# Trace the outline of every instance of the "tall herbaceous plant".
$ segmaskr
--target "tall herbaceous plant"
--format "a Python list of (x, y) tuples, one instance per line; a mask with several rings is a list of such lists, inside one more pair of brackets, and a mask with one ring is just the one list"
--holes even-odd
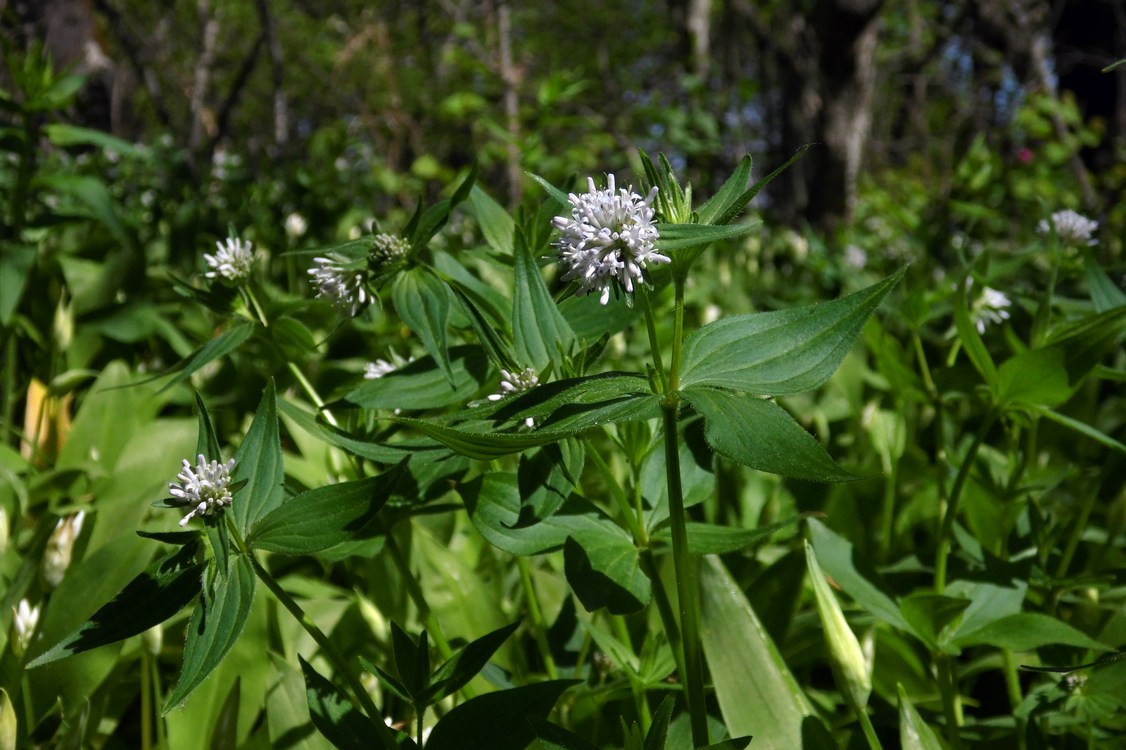
[[(624, 729), (646, 748), (664, 747), (669, 727), (686, 726), (693, 746), (746, 747), (750, 728), (782, 742), (809, 732), (814, 712), (766, 636), (754, 642), (763, 671), (751, 693), (734, 695), (729, 677), (731, 638), (758, 621), (712, 553), (735, 551), (770, 533), (689, 521), (688, 507), (701, 502), (698, 456), (712, 454), (764, 471), (823, 483), (855, 480), (774, 398), (816, 389), (832, 375), (902, 272), (829, 303), (722, 318), (686, 331), (686, 293), (696, 261), (717, 242), (755, 232), (756, 224), (739, 221), (748, 203), (773, 175), (750, 187), (751, 160), (745, 157), (718, 192), (697, 206), (663, 157), (655, 164), (642, 153), (643, 177), (637, 186), (612, 174), (592, 176), (570, 194), (536, 177), (547, 196), (537, 208), (510, 215), (477, 186), (471, 169), (443, 201), (417, 211), (394, 232), (375, 225), (371, 234), (340, 245), (288, 254), (306, 267), (310, 298), (297, 305), (259, 277), (266, 258), (236, 232), (201, 259), (203, 285), (179, 282), (181, 292), (229, 316), (214, 336), (173, 369), (167, 388), (252, 342), (280, 355), (292, 386), (280, 394), (271, 382), (236, 449), (220, 444), (207, 405), (196, 395), (199, 439), (156, 505), (170, 509), (168, 530), (140, 532), (166, 552), (77, 630), (33, 656), (32, 669), (151, 630), (193, 603), (178, 681), (163, 698), (163, 712), (177, 711), (224, 661), (245, 628), (257, 595), (279, 603), (313, 641), (301, 662), (311, 722), (337, 747), (522, 748), (537, 738), (548, 747), (581, 748), (590, 744), (546, 717), (578, 682), (577, 666), (558, 660), (537, 590), (536, 567), (560, 565), (573, 596), (588, 613), (605, 613), (614, 632), (590, 628), (585, 637), (628, 669), (633, 703), (648, 732)], [(515, 559), (525, 603), (510, 623), (470, 641), (452, 639), (413, 568), (402, 530), (453, 487), (473, 528), (505, 559)], [(398, 572), (423, 629), (414, 635), (399, 623), (386, 623), (389, 654), (379, 663), (349, 654), (279, 580), (285, 557), (314, 556), (335, 560), (365, 555)], [(398, 321), (426, 354), (413, 358), (371, 346), (366, 367), (319, 394), (303, 354), (319, 346), (301, 316), (328, 310), (339, 319)], [(838, 685), (869, 739), (870, 667), (809, 547), (809, 567)], [(318, 442), (334, 461), (334, 482), (309, 488), (287, 478), (282, 439)], [(510, 636), (522, 626), (530, 633), (544, 679), (528, 679), (490, 663)], [(465, 209), (478, 223), (488, 248), (457, 253), (433, 241), (455, 209)], [(652, 625), (640, 655), (634, 653), (621, 616), (645, 612)], [(623, 342), (645, 369), (611, 370), (604, 352)], [(977, 319), (1000, 319), (995, 298)], [(655, 712), (649, 705), (652, 691), (666, 694)]]

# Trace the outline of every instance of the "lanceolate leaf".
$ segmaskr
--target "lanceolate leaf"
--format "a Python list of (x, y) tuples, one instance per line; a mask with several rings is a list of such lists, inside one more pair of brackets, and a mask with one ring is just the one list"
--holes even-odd
[(215, 575), (214, 594), (209, 594), (205, 586), (204, 595), (194, 611), (189, 624), (184, 652), (184, 663), (179, 680), (167, 698), (161, 714), (166, 714), (184, 702), (188, 697), (218, 665), (237, 640), (246, 622), (255, 591), (255, 576), (249, 561), (244, 555), (231, 558), (231, 568), (226, 576)]
[(714, 386), (763, 395), (785, 395), (812, 389), (824, 383), (838, 367), (868, 318), (904, 273), (900, 270), (882, 282), (837, 300), (804, 307), (724, 318), (698, 329), (684, 342), (681, 387)]
[(116, 596), (87, 620), (79, 629), (29, 663), (28, 668), (38, 667), (96, 647), (128, 638), (163, 622), (177, 613), (200, 592), (200, 583), (205, 564), (196, 561), (199, 542), (191, 542), (173, 553), (157, 560), (131, 582)]
[(280, 504), (283, 498), (283, 463), (281, 451), (274, 381), (270, 380), (256, 412), (254, 419), (235, 455), (236, 465), (232, 473), (232, 483), (246, 481), (246, 485), (235, 496), (229, 511), (232, 515), (241, 533), (245, 535), (260, 519)]
[(1103, 651), (1111, 649), (1072, 626), (1062, 621), (1044, 614), (1024, 612), (1007, 616), (989, 623), (967, 634), (958, 634), (954, 639), (957, 646), (984, 645), (1016, 651), (1028, 651), (1050, 645), (1064, 645)]
[(501, 255), (506, 256), (512, 254), (515, 223), (505, 209), (476, 184), (469, 194), (468, 207), (480, 227), (485, 240), (494, 251)]
[(708, 224), (727, 223), (722, 219), (726, 216), (735, 216), (744, 207), (738, 204), (738, 199), (745, 191), (752, 172), (752, 158), (748, 155), (742, 158), (731, 176), (717, 192), (707, 201), (698, 208), (696, 213), (701, 224)]
[(527, 717), (545, 718), (565, 689), (580, 682), (576, 680), (552, 680), (478, 696), (458, 705), (441, 719), (434, 728), (426, 744), (426, 750), (462, 750), (466, 748), (488, 748), (492, 750), (522, 750), (537, 737)]
[(512, 327), (516, 354), (521, 365), (533, 367), (540, 372), (553, 362), (557, 363), (561, 355), (568, 352), (576, 341), (575, 335), (555, 304), (531, 255), (522, 232), (517, 231), (515, 240), (514, 255), (515, 284)]
[(495, 653), (521, 624), (516, 622), (493, 631), (458, 649), (451, 658), (441, 665), (431, 677), (430, 684), (423, 701), (426, 705), (433, 704), (454, 693), (466, 684), (484, 668)]
[(754, 735), (754, 747), (762, 750), (789, 750), (802, 747), (802, 724), (813, 711), (778, 650), (742, 592), (717, 558), (705, 557), (701, 565), (701, 601), (702, 641), (717, 700), (728, 730), (732, 735)]
[(657, 248), (664, 252), (671, 252), (704, 246), (716, 241), (740, 236), (758, 228), (760, 222), (752, 223), (714, 226), (701, 224), (663, 224), (659, 225), (660, 237), (656, 242)]
[(449, 315), (449, 293), (445, 284), (428, 269), (420, 266), (399, 273), (392, 284), (392, 298), (395, 309), (405, 325), (417, 334), (431, 356), (439, 364), (452, 384), (454, 378), (449, 359), (446, 329)]
[(783, 409), (773, 402), (751, 396), (712, 389), (692, 388), (683, 391), (683, 395), (706, 420), (705, 437), (716, 452), (730, 459), (763, 471), (818, 481), (848, 481), (859, 478), (839, 467), (825, 451), (823, 447)]
[(395, 750), (394, 746), (383, 744), (383, 739), (369, 718), (360, 713), (331, 682), (315, 671), (300, 655), (299, 660), (305, 680), (310, 717), (314, 725), (333, 746), (342, 750), (367, 750), (381, 746), (387, 750)]
[(629, 614), (642, 608), (648, 603), (651, 592), (651, 582), (640, 570), (639, 551), (628, 534), (619, 526), (608, 519), (580, 516), (573, 519), (578, 526), (564, 544), (565, 569), (568, 581), (585, 608), (590, 612), (604, 607), (613, 614)]
[(371, 537), (380, 530), (371, 523), (390, 496), (406, 464), (401, 464), (379, 476), (321, 487), (292, 497), (260, 521), (246, 540), (253, 547), (291, 555), (315, 553), (341, 543)]
[(160, 388), (162, 392), (184, 381), (192, 374), (210, 362), (225, 356), (238, 348), (251, 336), (254, 330), (254, 324), (243, 321), (236, 323), (222, 333), (202, 345), (180, 362), (173, 366), (166, 374), (176, 373), (173, 377)]
[(909, 699), (903, 687), (900, 683), (897, 687), (899, 702), (900, 742), (902, 750), (942, 750), (942, 746), (934, 732), (924, 721)]
[(412, 410), (437, 409), (468, 401), (480, 388), (487, 375), (487, 361), (482, 350), (475, 346), (459, 346), (449, 350), (450, 378), (439, 366), (432, 356), (419, 359), (377, 379), (367, 381), (347, 393), (347, 400), (364, 408), (377, 409), (403, 409)]

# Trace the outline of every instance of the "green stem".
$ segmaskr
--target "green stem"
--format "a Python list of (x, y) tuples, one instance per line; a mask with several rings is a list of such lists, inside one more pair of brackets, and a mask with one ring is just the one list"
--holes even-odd
[(864, 707), (857, 707), (857, 714), (861, 727), (869, 746), (870, 750), (884, 750), (880, 742), (872, 724), (871, 720)]
[(892, 535), (894, 530), (894, 517), (897, 483), (897, 463), (894, 463), (885, 478), (884, 487), (883, 508), (881, 520), (881, 531), (878, 541), (880, 560), (886, 560), (890, 551)]
[(1092, 512), (1099, 493), (1100, 483), (1095, 482), (1088, 492), (1080, 511), (1079, 516), (1071, 531), (1065, 548), (1062, 554), (1056, 575), (1057, 578), (1064, 578), (1067, 574), (1083, 533), (1087, 527), (1089, 517)]
[(141, 726), (141, 744), (142, 750), (151, 750), (152, 744), (152, 721), (153, 717), (152, 694), (150, 663), (152, 658), (146, 649), (142, 649), (141, 654), (140, 674)]
[(347, 661), (325, 634), (261, 564), (252, 551), (247, 548), (233, 521), (228, 515), (228, 527), (240, 552), (245, 554), (256, 575), (313, 639), (332, 663), (337, 673), (347, 684), (352, 694), (352, 702), (370, 718), (372, 724), (384, 745), (391, 750), (395, 750), (398, 746), (393, 733), (383, 720), (382, 712), (376, 707), (367, 691), (348, 665)]
[(653, 597), (675, 660), (677, 665), (678, 674), (688, 674), (683, 659), (683, 652), (678, 622), (658, 569), (652, 550), (647, 548), (640, 551), (640, 563), (644, 573), (648, 576), (652, 584)]
[(648, 546), (648, 537), (644, 528), (643, 517), (639, 511), (635, 514), (635, 510), (614, 475), (612, 470), (598, 450), (591, 449), (586, 451), (586, 456), (590, 458), (606, 481), (608, 491), (618, 506), (622, 515), (629, 526), (636, 544), (640, 547)]
[(947, 729), (947, 735), (950, 747), (954, 750), (960, 750), (961, 744), (959, 729), (961, 722), (959, 716), (960, 712), (951, 663), (949, 655), (936, 655), (936, 665), (938, 672), (938, 679)]
[(913, 331), (912, 336), (914, 349), (920, 372), (922, 376), (928, 394), (932, 399), (937, 397), (938, 393), (937, 389), (934, 384), (921, 339), (917, 331)]
[(339, 427), (338, 422), (330, 411), (324, 408), (326, 404), (295, 363), (291, 361), (287, 361), (287, 367), (309, 397), (318, 411), (324, 414), (326, 421), (331, 425), (335, 427)]
[(1026, 720), (1016, 715), (1018, 709), (1023, 702), (1023, 696), (1018, 674), (1017, 666), (1011, 650), (1003, 648), (1002, 653), (1006, 685), (1013, 713), (1016, 720), (1018, 750), (1026, 750)]
[(516, 556), (517, 563), (528, 609), (528, 615), (531, 620), (533, 633), (542, 656), (546, 673), (549, 679), (553, 680), (558, 679), (558, 671), (546, 635), (547, 626), (539, 606), (529, 566), (526, 559), (521, 556)]
[[(652, 716), (645, 698), (644, 686), (640, 682), (639, 676), (626, 670), (632, 696), (643, 733), (647, 734), (652, 722)], [(610, 620), (616, 636), (619, 641), (633, 652), (632, 640), (623, 617), (616, 615), (611, 615)]]
[(664, 368), (650, 300), (648, 290), (642, 285), (637, 291), (636, 297), (640, 302), (644, 314), (652, 358), (662, 389), (667, 390), (666, 374)]
[(963, 460), (953, 485), (944, 511), (942, 515), (935, 567), (935, 591), (940, 595), (944, 593), (946, 583), (947, 561), (951, 546), (953, 526), (956, 519), (959, 499), (977, 454), (996, 418), (996, 412), (991, 409), (982, 422)]
[(699, 621), (698, 573), (696, 562), (688, 551), (685, 511), (680, 473), (677, 422), (678, 402), (674, 395), (670, 401), (662, 404), (670, 521), (674, 564), (684, 659), (686, 699), (690, 716), (693, 741), (697, 748), (710, 744), (707, 725)]
[(678, 274), (674, 274), (674, 324), (672, 358), (667, 394), (667, 398), (674, 398), (679, 386), (679, 373), (681, 361), (681, 352), (683, 335), (685, 279)]
[(7, 433), (3, 441), (16, 448), (19, 443), (19, 431), (15, 426), (13, 419), (15, 411), (17, 380), (17, 361), (18, 355), (17, 340), (14, 327), (6, 331), (5, 352), (5, 366), (2, 423)]

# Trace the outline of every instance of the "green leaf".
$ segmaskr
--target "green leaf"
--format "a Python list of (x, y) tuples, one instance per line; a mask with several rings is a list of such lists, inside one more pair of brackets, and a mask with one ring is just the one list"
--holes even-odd
[(533, 716), (528, 718), (538, 741), (538, 746), (544, 750), (600, 750), (597, 746), (558, 725), (552, 723), (543, 718)]
[(568, 195), (542, 177), (533, 173), (528, 172), (527, 175), (542, 186), (552, 199), (564, 206), (570, 205), (570, 201)]
[(195, 392), (195, 397), (198, 425), (198, 431), (196, 451), (197, 455), (202, 454), (210, 460), (220, 460), (221, 450), (215, 430), (206, 407), (199, 393)]
[(717, 241), (742, 236), (758, 228), (762, 222), (715, 226), (702, 224), (659, 224), (660, 237), (656, 242), (657, 248), (663, 252), (668, 253), (702, 247)]
[(639, 551), (628, 533), (609, 519), (597, 519), (586, 516), (575, 517), (577, 527), (564, 544), (565, 571), (568, 582), (585, 608), (591, 612), (605, 607), (611, 614), (627, 614), (638, 611), (648, 604), (651, 593), (651, 581), (641, 572)]
[(349, 392), (345, 399), (364, 408), (391, 410), (395, 409), (418, 410), (442, 408), (467, 402), (480, 388), (488, 373), (487, 361), (481, 347), (464, 345), (449, 349), (449, 375), (443, 372), (432, 356), (421, 358), (377, 379), (366, 381)]
[(9, 326), (22, 298), (38, 253), (34, 247), (5, 243), (0, 254), (0, 325)]
[(452, 656), (435, 671), (430, 680), (430, 685), (421, 701), (427, 705), (431, 705), (454, 693), (465, 685), (484, 668), (495, 653), (521, 624), (517, 622), (497, 629), (459, 648)]
[(883, 281), (840, 299), (804, 307), (724, 318), (702, 327), (687, 338), (684, 344), (681, 387), (714, 386), (763, 395), (784, 395), (812, 389), (827, 381), (852, 346), (867, 319), (904, 273), (903, 268)]
[(649, 730), (646, 735), (644, 743), (644, 750), (666, 750), (669, 725), (675, 702), (672, 696), (665, 696), (654, 715)]
[(510, 554), (527, 556), (539, 554), (562, 547), (566, 540), (584, 522), (578, 518), (586, 514), (597, 520), (599, 513), (593, 506), (574, 499), (567, 501), (561, 509), (548, 518), (529, 525), (521, 525), (521, 503), (516, 474), (493, 471), (456, 487), (466, 505), (471, 521), (480, 534), (490, 543), (499, 549)]
[(706, 420), (705, 435), (709, 445), (720, 455), (759, 470), (810, 480), (832, 482), (856, 480), (857, 476), (839, 467), (819, 443), (782, 408), (774, 402), (751, 396), (704, 388), (688, 388), (682, 394)]
[(302, 429), (319, 438), (328, 444), (337, 447), (361, 457), (370, 459), (379, 463), (394, 464), (409, 456), (412, 460), (412, 465), (427, 461), (436, 460), (451, 455), (448, 449), (438, 443), (424, 439), (419, 439), (409, 442), (386, 443), (361, 441), (334, 427), (318, 421), (313, 415), (294, 404), (283, 400), (278, 402), (279, 411)]
[(541, 372), (553, 363), (558, 367), (561, 356), (571, 351), (576, 342), (575, 335), (557, 307), (530, 253), (523, 232), (516, 231), (514, 250), (514, 291), (512, 328), (516, 355), (521, 365), (530, 366)]
[(902, 750), (943, 750), (942, 745), (932, 729), (925, 723), (909, 699), (902, 685), (897, 683), (899, 705), (900, 741)]
[(477, 175), (478, 165), (474, 162), (450, 199), (442, 200), (419, 215), (417, 211), (406, 231), (412, 248), (423, 248), (445, 224), (452, 210), (469, 196)]
[(184, 662), (178, 682), (168, 696), (161, 713), (165, 715), (184, 702), (190, 695), (219, 664), (238, 638), (247, 619), (255, 591), (255, 576), (248, 559), (241, 555), (231, 559), (232, 570), (226, 575), (215, 576), (214, 593), (210, 594), (205, 584), (203, 595), (190, 620), (184, 651)]
[(196, 561), (198, 542), (192, 542), (154, 562), (109, 602), (102, 607), (75, 631), (48, 650), (30, 661), (26, 667), (35, 668), (105, 644), (116, 642), (140, 633), (171, 618), (200, 592), (200, 580), (206, 565)]
[(0, 688), (0, 750), (17, 750), (18, 720), (12, 702), (5, 689)]
[(732, 735), (753, 735), (756, 750), (791, 750), (802, 746), (802, 723), (813, 711), (777, 648), (742, 592), (717, 557), (703, 557), (700, 574), (702, 641), (718, 704), (728, 730)]
[(563, 692), (580, 680), (552, 680), (478, 696), (459, 704), (443, 717), (434, 728), (426, 744), (426, 750), (463, 750), (467, 748), (488, 748), (492, 750), (523, 750), (537, 737), (529, 721), (529, 717), (545, 718)]
[(1056, 346), (1023, 352), (1005, 361), (998, 370), (994, 386), (996, 404), (1001, 407), (1014, 407), (1029, 406), (1050, 407), (1057, 406), (1067, 401), (1074, 392), (1070, 384), (1063, 350)]
[(857, 603), (877, 618), (901, 630), (912, 632), (912, 628), (902, 614), (896, 601), (881, 589), (878, 575), (867, 560), (846, 540), (815, 519), (810, 519), (808, 523), (812, 543), (822, 570), (830, 576), (842, 590), (849, 594)]
[(943, 640), (941, 636), (944, 629), (964, 614), (972, 603), (970, 599), (923, 593), (916, 593), (903, 598), (900, 602), (900, 612), (911, 627), (910, 631), (932, 648), (937, 647)]
[(246, 540), (251, 547), (292, 555), (314, 554), (340, 543), (369, 538), (381, 532), (382, 528), (372, 523), (377, 513), (386, 503), (403, 473), (405, 464), (400, 464), (379, 476), (320, 487), (292, 497), (259, 521)]
[(481, 346), (493, 362), (500, 368), (511, 370), (519, 369), (511, 352), (511, 347), (502, 330), (502, 326), (489, 320), (477, 302), (473, 300), (465, 288), (456, 281), (448, 281), (449, 286), (458, 302)]
[(246, 535), (265, 516), (281, 504), (284, 496), (282, 486), (284, 474), (277, 413), (275, 384), (270, 379), (247, 433), (235, 454), (236, 465), (232, 473), (232, 482), (246, 481), (246, 485), (234, 497), (229, 510), (241, 534)]
[(1047, 615), (1036, 613), (1016, 613), (991, 622), (969, 633), (957, 635), (954, 642), (959, 646), (985, 645), (1015, 651), (1030, 651), (1044, 646), (1055, 645), (1072, 646), (1087, 649), (1106, 651), (1113, 650), (1069, 624)]
[(750, 745), (752, 739), (749, 735), (742, 737), (734, 738), (711, 744), (698, 749), (701, 750), (742, 750)]
[(1097, 312), (1102, 313), (1126, 305), (1126, 295), (1107, 275), (1092, 255), (1088, 255), (1085, 259), (1086, 278), (1092, 301)]
[(1126, 445), (1114, 439), (1086, 423), (1045, 408), (1034, 408), (1033, 412), (1069, 428), (1105, 446), (1126, 454)]
[(476, 221), (487, 244), (499, 255), (506, 257), (513, 254), (513, 240), (515, 229), (515, 223), (504, 208), (478, 186), (474, 185), (470, 193), (468, 203), (469, 211)]
[(400, 272), (392, 282), (392, 300), (396, 311), (406, 326), (416, 333), (431, 356), (443, 369), (451, 383), (454, 379), (449, 359), (446, 328), (449, 314), (449, 293), (445, 284), (427, 268), (421, 266)]
[(61, 123), (52, 123), (44, 126), (43, 131), (49, 140), (57, 146), (64, 147), (87, 145), (96, 146), (101, 149), (114, 151), (123, 156), (134, 158), (148, 156), (146, 150), (124, 140), (111, 135), (103, 131), (84, 127)]
[[(746, 529), (695, 522), (687, 523), (688, 551), (692, 554), (700, 555), (713, 554), (725, 554), (742, 550), (762, 542), (778, 531), (794, 525), (802, 520), (805, 516), (796, 516), (789, 519), (753, 529)], [(671, 543), (671, 531), (666, 527), (651, 536), (652, 541)]]
[(564, 440), (526, 452), (520, 456), (517, 473), (521, 507), (521, 525), (527, 525), (548, 518), (556, 512), (569, 496), (582, 472), (585, 455), (581, 442), (573, 439)]
[(739, 198), (745, 193), (752, 170), (752, 158), (748, 155), (744, 155), (731, 176), (712, 197), (698, 208), (696, 212), (700, 224), (727, 224), (723, 217), (734, 217), (743, 209), (743, 205), (739, 205)]
[(388, 750), (397, 750), (383, 743), (381, 735), (372, 724), (372, 720), (360, 713), (332, 683), (315, 671), (313, 667), (298, 655), (305, 681), (310, 718), (321, 734), (340, 750), (368, 750), (373, 747), (382, 747)]
[(718, 214), (711, 223), (718, 224), (726, 224), (733, 220), (746, 206), (764, 188), (775, 178), (801, 158), (809, 147), (809, 143), (798, 148), (788, 160), (742, 193), (737, 199), (727, 205), (726, 210)]
[(175, 376), (162, 386), (160, 391), (164, 391), (184, 381), (195, 372), (207, 364), (231, 353), (244, 343), (253, 334), (255, 327), (253, 323), (240, 320), (222, 333), (199, 347), (184, 359), (164, 372), (148, 380), (153, 380), (175, 373)]
[(987, 385), (993, 386), (997, 378), (997, 368), (970, 316), (965, 293), (960, 289), (955, 292), (954, 309), (954, 320), (960, 341), (967, 355)]
[(836, 595), (832, 590), (818, 563), (816, 555), (808, 540), (803, 541), (810, 581), (815, 594), (815, 599), (822, 632), (828, 646), (830, 661), (838, 687), (854, 711), (863, 711), (872, 690), (872, 675), (859, 642), (847, 621)]

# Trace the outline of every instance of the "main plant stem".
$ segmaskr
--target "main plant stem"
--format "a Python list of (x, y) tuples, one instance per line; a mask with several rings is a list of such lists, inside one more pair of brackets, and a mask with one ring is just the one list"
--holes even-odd
[(668, 389), (661, 405), (663, 418), (669, 512), (683, 654), (685, 693), (689, 713), (694, 747), (709, 746), (700, 635), (698, 567), (689, 552), (686, 527), (687, 523), (681, 479), (677, 418), (679, 406), (678, 385), (684, 313), (684, 277), (674, 272), (674, 326), (673, 349)]

